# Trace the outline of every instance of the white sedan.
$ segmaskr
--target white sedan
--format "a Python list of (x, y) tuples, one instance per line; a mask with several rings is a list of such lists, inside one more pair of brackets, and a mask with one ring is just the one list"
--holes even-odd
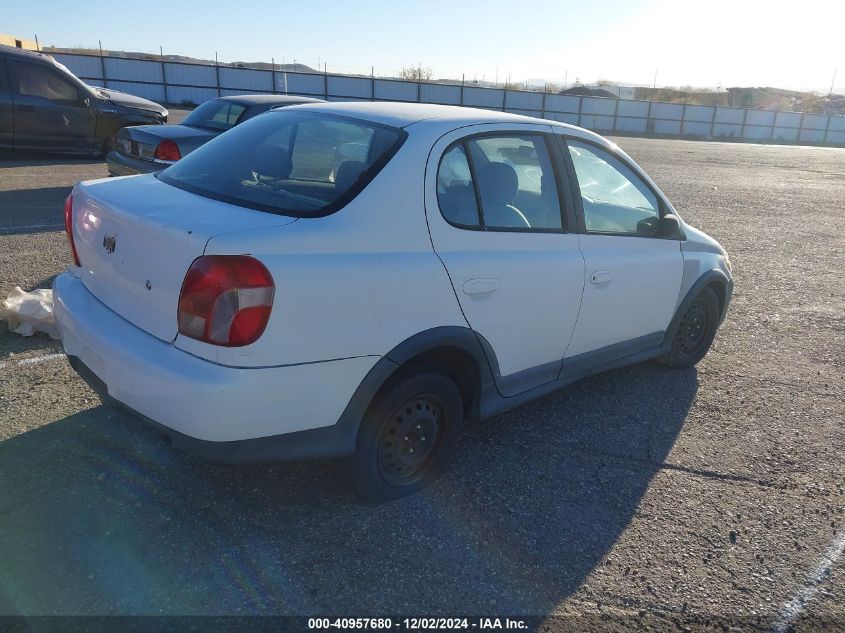
[(295, 106), (263, 114), (225, 133), (159, 174), (89, 181), (77, 185), (66, 202), (65, 217), (73, 264), (55, 282), (56, 315), (70, 364), (102, 395), (158, 425), (177, 444), (215, 461), (245, 462), (352, 456), (354, 479), (361, 494), (374, 499), (395, 498), (417, 490), (441, 473), (454, 451), (462, 424), (494, 415), (596, 372), (653, 358), (675, 367), (690, 367), (705, 356), (726, 313), (733, 286), (728, 256), (716, 241), (685, 223), (652, 180), (619, 147), (588, 131), (563, 124), (490, 111), (447, 106), (387, 103), (330, 103)]

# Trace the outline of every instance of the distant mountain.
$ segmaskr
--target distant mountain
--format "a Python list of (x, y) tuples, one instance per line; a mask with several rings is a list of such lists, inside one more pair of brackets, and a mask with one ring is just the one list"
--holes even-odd
[[(148, 60), (207, 65), (215, 66), (215, 61), (195, 58), (189, 56), (168, 54), (163, 56), (151, 53), (124, 51), (102, 50), (104, 56)], [(46, 53), (64, 53), (94, 55), (100, 55), (99, 49), (95, 49), (79, 47), (64, 47), (44, 46), (41, 50)], [(252, 69), (271, 70), (273, 64), (266, 62), (251, 62), (237, 61), (232, 63), (219, 62), (220, 66), (248, 68)], [(305, 64), (297, 63), (293, 64), (275, 64), (275, 70), (285, 72), (300, 72), (309, 73), (320, 72)]]

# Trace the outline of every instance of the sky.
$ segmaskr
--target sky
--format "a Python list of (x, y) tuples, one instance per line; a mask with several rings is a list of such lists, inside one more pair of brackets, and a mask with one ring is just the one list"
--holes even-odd
[(104, 49), (179, 54), (222, 61), (295, 61), (314, 67), (325, 64), (328, 71), (392, 76), (404, 66), (419, 65), (431, 69), (434, 78), (459, 78), (510, 81), (593, 82), (600, 79), (642, 85), (656, 85), (705, 87), (770, 86), (827, 93), (836, 70), (835, 92), (845, 92), (845, 0), (694, 0), (561, 0), (557, 1), (437, 0), (350, 1), (330, 0), (288, 2), (212, 0), (197, 2), (144, 0), (138, 7), (110, 0), (16, 2), (1, 0), (0, 32), (38, 39), (42, 45), (97, 47), (100, 39)]

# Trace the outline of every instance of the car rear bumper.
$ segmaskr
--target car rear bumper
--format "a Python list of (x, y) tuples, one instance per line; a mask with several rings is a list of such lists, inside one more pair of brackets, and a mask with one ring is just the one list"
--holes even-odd
[(168, 166), (167, 164), (157, 163), (150, 161), (132, 157), (113, 150), (108, 153), (106, 158), (107, 166), (110, 175), (115, 176), (138, 175), (136, 174), (154, 173), (160, 171)]
[(270, 368), (231, 368), (202, 360), (150, 335), (122, 318), (96, 299), (75, 276), (68, 272), (57, 277), (54, 283), (54, 310), (64, 348), (73, 367), (102, 397), (113, 400), (159, 426), (177, 445), (211, 460), (229, 462), (278, 461), (331, 457), (350, 453), (354, 449), (361, 407), (348, 405), (379, 358), (365, 357)]

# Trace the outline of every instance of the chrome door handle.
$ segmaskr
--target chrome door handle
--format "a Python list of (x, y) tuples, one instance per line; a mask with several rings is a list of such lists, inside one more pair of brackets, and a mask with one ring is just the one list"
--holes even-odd
[(592, 284), (598, 285), (602, 284), (606, 284), (612, 281), (614, 277), (613, 272), (607, 271), (597, 271), (592, 273), (590, 280)]
[(478, 278), (467, 280), (463, 285), (463, 292), (468, 295), (475, 295), (486, 294), (494, 292), (498, 289), (498, 279), (486, 279)]

